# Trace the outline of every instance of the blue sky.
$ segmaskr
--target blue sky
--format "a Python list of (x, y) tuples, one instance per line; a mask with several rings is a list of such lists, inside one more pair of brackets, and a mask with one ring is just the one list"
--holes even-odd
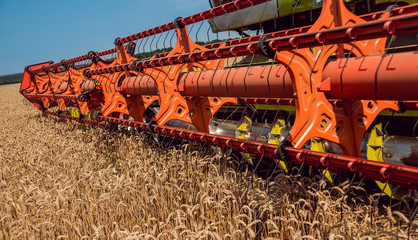
[(37, 0), (0, 0), (0, 75), (23, 72), (25, 66), (51, 60), (55, 62), (85, 54), (89, 51), (102, 51), (114, 47), (113, 42), (116, 37), (122, 37), (172, 21), (179, 16), (187, 16), (208, 9), (209, 5), (207, 0), (108, 0), (71, 0), (67, 1)]

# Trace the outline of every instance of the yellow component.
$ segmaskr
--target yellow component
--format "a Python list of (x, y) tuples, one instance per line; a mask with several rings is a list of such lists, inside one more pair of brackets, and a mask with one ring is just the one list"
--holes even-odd
[[(193, 71), (202, 71), (200, 68), (196, 67), (193, 66)], [(184, 70), (183, 68), (181, 72), (188, 72), (188, 68), (184, 68)]]
[[(270, 132), (269, 137), (269, 142), (270, 144), (279, 145), (280, 143), (280, 139), (282, 130), (285, 126), (285, 120), (283, 119), (277, 119), (276, 123), (273, 126)], [(287, 174), (288, 170), (288, 165), (287, 163), (283, 161), (279, 161), (280, 166)]]
[(79, 118), (80, 116), (80, 110), (78, 109), (72, 109), (74, 110), (70, 110), (70, 116)]
[[(368, 142), (367, 147), (367, 159), (373, 161), (384, 162), (383, 155), (383, 145), (386, 140), (390, 138), (385, 135), (382, 131), (382, 123), (377, 123), (373, 128), (370, 133)], [(400, 200), (404, 193), (404, 189), (400, 189), (394, 193), (394, 185), (390, 184), (383, 183), (379, 181), (375, 181), (378, 186), (383, 192), (389, 196), (394, 199)]]
[[(325, 150), (323, 144), (322, 139), (318, 138), (315, 138), (311, 139), (311, 150), (314, 151), (321, 152), (325, 152)], [(329, 182), (333, 183), (332, 173), (331, 172), (327, 170), (324, 170), (322, 171), (324, 175), (329, 181)]]
[(92, 113), (90, 110), (87, 114), (87, 116), (86, 116), (88, 120), (93, 120)]
[(398, 3), (399, 2), (404, 2), (408, 4), (414, 4), (415, 2), (415, 0), (405, 0), (401, 1), (395, 0), (375, 0), (375, 4), (377, 5), (378, 4), (387, 3), (385, 2), (390, 2), (394, 4)]
[(386, 109), (379, 113), (379, 116), (391, 116), (408, 117), (418, 117), (418, 111), (412, 110), (408, 110), (402, 113), (398, 113), (388, 109)]
[[(248, 127), (251, 126), (252, 122), (251, 118), (250, 118), (246, 116), (241, 120), (236, 130), (236, 137), (239, 139), (247, 139), (245, 135), (247, 132)], [(245, 153), (245, 156), (252, 166), (253, 164), (254, 166), (252, 158), (255, 157), (251, 154), (247, 153)]]
[(295, 112), (295, 108), (294, 106), (286, 105), (280, 105), (262, 104), (253, 104), (254, 107), (258, 110), (271, 110), (276, 111), (280, 110), (292, 113), (292, 112), (294, 113)]

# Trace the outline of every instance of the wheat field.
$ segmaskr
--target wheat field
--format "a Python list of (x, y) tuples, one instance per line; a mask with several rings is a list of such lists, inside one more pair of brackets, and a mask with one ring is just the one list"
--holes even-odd
[[(380, 193), (367, 194), (361, 186), (357, 186), (344, 196), (350, 179), (336, 186), (330, 186), (318, 175), (304, 177), (279, 174), (267, 180), (254, 175), (251, 169), (245, 167), (237, 171), (227, 158), (219, 154), (214, 154), (206, 148), (188, 143), (180, 147), (162, 148), (148, 139), (146, 135), (115, 132), (83, 126), (75, 123), (44, 116), (18, 93), (19, 84), (0, 86), (0, 239), (409, 239), (418, 238), (418, 218), (410, 219), (413, 209), (408, 205), (395, 201), (390, 204), (375, 204)], [(418, 202), (417, 192), (409, 191), (409, 202)]]

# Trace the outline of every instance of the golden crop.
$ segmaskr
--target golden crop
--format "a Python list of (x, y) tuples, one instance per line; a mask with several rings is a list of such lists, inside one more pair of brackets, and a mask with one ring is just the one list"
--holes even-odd
[[(399, 201), (372, 208), (380, 193), (367, 194), (363, 188), (356, 188), (342, 199), (348, 180), (336, 187), (326, 187), (320, 176), (298, 177), (280, 174), (269, 182), (258, 177), (249, 170), (237, 171), (228, 165), (228, 160), (219, 155), (210, 156), (201, 146), (186, 144), (180, 148), (163, 149), (139, 134), (121, 133), (83, 126), (75, 123), (43, 116), (18, 93), (18, 85), (0, 85), (0, 239), (404, 239), (418, 237), (418, 219), (410, 220), (412, 210)], [(417, 203), (417, 193), (413, 191), (411, 197)]]

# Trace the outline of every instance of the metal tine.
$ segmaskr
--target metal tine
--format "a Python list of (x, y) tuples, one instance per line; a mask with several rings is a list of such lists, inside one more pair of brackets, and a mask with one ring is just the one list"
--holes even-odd
[[(240, 161), (239, 165), (237, 166), (236, 171), (240, 171), (241, 169), (241, 167), (244, 162), (245, 161)], [(241, 119), (242, 119), (244, 115), (247, 110), (248, 106), (248, 104), (246, 104), (245, 108), (241, 115)], [(232, 114), (231, 115), (232, 117)]]
[(311, 4), (310, 5), (310, 19), (311, 23), (312, 21), (313, 15), (312, 17), (313, 6), (316, 0), (312, 0)]
[(363, 183), (364, 179), (365, 178), (361, 177), (359, 182), (356, 187), (357, 188), (359, 188)]
[(242, 119), (244, 115), (247, 111), (248, 105), (250, 104), (246, 104), (245, 107), (245, 108), (241, 115), (241, 119)]
[(369, 13), (371, 12), (370, 4), (370, 0), (366, 0), (367, 4), (367, 8)]
[(201, 23), (197, 31), (196, 32), (196, 36), (195, 41), (197, 44), (198, 40), (198, 33), (200, 32), (202, 25), (203, 27), (204, 21), (201, 21)]
[[(133, 56), (134, 58), (136, 53), (136, 52), (139, 47), (138, 46), (138, 41), (140, 40), (136, 40), (135, 43), (136, 49), (134, 49)], [(143, 40), (142, 38), (140, 43), (142, 43), (142, 39)]]
[(342, 221), (343, 217), (343, 204), (344, 198), (347, 194), (349, 190), (350, 190), (356, 176), (357, 175), (357, 171), (355, 171), (353, 176), (350, 182), (348, 187), (342, 196), (340, 204), (340, 218)]
[[(293, 180), (292, 178), (292, 184), (290, 189), (293, 189), (294, 185), (296, 181), (296, 180), (300, 174), (304, 166), (304, 161), (302, 161), (302, 163), (299, 168), (297, 174), (294, 178)], [(290, 167), (289, 169), (291, 169)]]
[(244, 22), (242, 22), (241, 29), (241, 31), (239, 33), (241, 37), (245, 36), (244, 27)]
[(210, 27), (209, 25), (207, 32), (207, 40), (209, 43), (210, 39), (209, 33), (210, 31)]
[[(255, 35), (259, 35), (259, 30), (263, 28), (261, 23), (262, 21), (262, 19), (263, 17), (268, 4), (268, 3), (267, 1), (263, 9), (262, 13), (260, 17), (259, 24), (259, 28), (257, 30), (257, 34)], [(264, 33), (264, 30), (263, 31)]]
[(234, 170), (237, 172), (241, 171), (242, 167), (246, 162), (246, 161), (241, 160), (238, 165), (236, 169)]
[(249, 66), (247, 68), (246, 73), (243, 80), (244, 80), (244, 85), (245, 93), (247, 93), (246, 78), (250, 68), (253, 62), (255, 55), (255, 53), (253, 53), (253, 54), (250, 61)]
[(147, 141), (151, 144), (155, 142), (156, 141), (152, 141), (154, 140), (153, 135), (153, 133), (151, 132), (147, 132), (148, 136), (147, 134), (148, 138), (147, 136)]
[[(193, 67), (195, 64), (194, 59), (193, 62), (187, 64), (187, 71), (185, 79), (187, 78), (187, 76), (191, 73), (189, 72), (194, 72), (194, 67)], [(184, 29), (181, 30), (184, 31), (185, 31), (185, 27)], [(194, 22), (192, 25), (193, 28), (194, 24)], [(190, 30), (189, 32), (189, 37), (190, 35)], [(201, 69), (201, 71), (202, 73), (203, 69)], [(200, 76), (201, 73), (198, 75)], [(206, 60), (205, 63), (206, 65)]]
[(353, 50), (356, 42), (356, 38), (355, 40), (354, 38), (352, 46), (344, 64), (340, 74), (340, 83), (341, 93), (343, 93), (343, 73), (344, 71), (348, 61), (351, 56)]
[(172, 148), (171, 147), (175, 139), (174, 137), (171, 137), (171, 140), (168, 146), (168, 148)]
[(251, 118), (252, 119), (253, 119), (256, 112), (258, 112), (258, 110), (252, 105), (250, 104), (248, 105), (249, 107), (253, 112)]
[(219, 65), (221, 61), (220, 59), (222, 58), (219, 58), (217, 64), (216, 69), (215, 67), (214, 73), (211, 80), (212, 90), (214, 93), (214, 84), (213, 83), (215, 75), (219, 67)]
[[(391, 48), (393, 44), (396, 39), (396, 35), (393, 35), (392, 33), (391, 38), (386, 48), (385, 49), (385, 54), (384, 52), (383, 56), (387, 54), (389, 52), (389, 48)], [(395, 51), (394, 49), (393, 51)]]
[(295, 23), (294, 18), (294, 14), (295, 10), (298, 5), (300, 0), (297, 0), (297, 1), (293, 8), (292, 13), (292, 24), (294, 27)]
[(313, 92), (312, 83), (312, 75), (318, 61), (320, 56), (320, 54), (322, 51), (324, 47), (325, 43), (325, 41), (322, 45), (320, 50), (316, 52), (317, 56), (314, 64), (311, 70), (309, 78), (310, 83), (310, 87), (311, 93)]
[(269, 119), (265, 118), (265, 116), (267, 112), (267, 110), (264, 110), (264, 112), (262, 116), (261, 120), (263, 123), (267, 123), (267, 120)]
[(171, 31), (167, 31), (166, 34), (166, 35), (163, 41), (163, 48), (166, 49), (166, 45), (165, 44), (170, 32)]
[(255, 167), (255, 169), (254, 167), (252, 172), (251, 179), (251, 183), (249, 189), (252, 189), (254, 184), (255, 172), (261, 162), (264, 157), (264, 153), (263, 153), (260, 159)]
[(264, 157), (264, 153), (263, 153), (256, 165), (252, 172), (253, 172), (253, 176), (254, 175), (256, 171)]
[[(235, 15), (231, 18), (234, 19), (235, 19), (237, 14), (238, 14), (238, 13), (240, 9), (239, 7), (240, 7), (239, 5), (237, 11), (233, 11), (235, 12), (231, 13)], [(232, 21), (230, 21), (228, 28), (229, 29), (231, 29)], [(228, 37), (230, 37), (230, 30), (228, 30)], [(226, 14), (225, 14), (221, 16), (224, 18), (226, 18)], [(229, 14), (231, 14), (230, 12)]]
[[(321, 187), (321, 183), (324, 179), (325, 177), (325, 173), (324, 175), (323, 171), (318, 171), (321, 173), (321, 177), (319, 181), (318, 185), (316, 189), (317, 193), (319, 191)], [(327, 168), (324, 170), (328, 171), (328, 168)]]
[(162, 141), (158, 141), (160, 142), (158, 143), (160, 148), (162, 148), (162, 150), (165, 146), (164, 145), (165, 140), (167, 136), (168, 135), (164, 135), (164, 137)]
[(225, 79), (225, 85), (227, 93), (229, 92), (228, 82), (228, 78), (230, 74), (230, 73), (232, 70), (235, 63), (236, 65), (237, 61), (238, 54), (237, 54), (234, 59), (231, 66), (228, 68), (230, 68), (227, 75)]
[[(232, 117), (234, 113), (239, 109), (237, 108), (235, 108), (233, 112), (226, 118), (225, 119), (223, 122), (224, 123), (230, 118)], [(224, 114), (224, 116), (226, 112), (226, 108)]]
[[(375, 93), (377, 93), (377, 89), (378, 85), (377, 82), (377, 78), (378, 72), (384, 59), (392, 45), (396, 38), (396, 35), (392, 34), (391, 37), (391, 38), (387, 46), (383, 55), (382, 55), (376, 70), (375, 73)], [(344, 72), (341, 72), (341, 76), (342, 78), (342, 73)], [(342, 81), (342, 79), (340, 80)], [(342, 84), (342, 82), (340, 83)], [(342, 86), (341, 87), (342, 89)]]
[[(409, 224), (409, 229), (411, 229), (412, 223), (415, 218), (416, 215), (418, 211), (418, 205), (416, 205), (414, 210), (411, 215), (409, 219), (409, 223), (408, 226)], [(415, 189), (414, 191), (416, 191)]]
[[(226, 77), (225, 82), (226, 89), (227, 93), (229, 92), (228, 83), (227, 83), (229, 75), (232, 70), (233, 67), (232, 66), (237, 63), (237, 61), (238, 53), (235, 57), (231, 67), (230, 68)], [(235, 18), (238, 13), (240, 9), (239, 8), (241, 6), (238, 6), (238, 9), (237, 11), (233, 12), (234, 16), (233, 18)], [(231, 29), (232, 21), (230, 21), (228, 28), (229, 29)], [(230, 37), (230, 32), (228, 29), (228, 37)], [(225, 18), (226, 14), (225, 15), (221, 15)]]
[[(140, 72), (138, 72), (135, 77), (133, 85), (134, 87), (137, 80), (140, 75), (139, 76)], [(141, 82), (142, 77), (142, 75), (139, 81), (139, 87)]]
[(200, 144), (199, 145), (199, 151), (197, 152), (201, 153), (202, 153), (202, 152), (204, 145)]
[(222, 156), (219, 163), (219, 171), (223, 176), (223, 171), (224, 173), (222, 166), (227, 160), (226, 158), (228, 158), (232, 152), (232, 149), (230, 149), (226, 150), (226, 151), (222, 153)]
[(278, 6), (278, 8), (276, 12), (275, 11), (274, 20), (274, 29), (277, 30), (277, 20), (279, 17), (279, 11), (284, 0), (281, 0)]
[[(197, 90), (199, 94), (199, 80), (201, 75), (203, 71), (203, 68), (202, 68), (197, 79), (196, 80)], [(206, 58), (203, 66), (204, 67), (206, 67), (207, 61), (207, 60)]]
[(188, 31), (189, 36), (190, 36), (192, 32), (195, 25), (195, 23), (194, 21)]
[(271, 92), (270, 81), (270, 77), (271, 71), (276, 59), (277, 55), (277, 51), (275, 51), (274, 58), (272, 59), (272, 63), (271, 63), (269, 71), (267, 77), (267, 84), (269, 91), (270, 94)]
[(270, 176), (266, 179), (265, 183), (266, 181), (267, 187), (267, 194), (269, 194), (269, 183), (273, 176), (278, 166), (278, 163), (277, 165), (276, 160), (273, 160), (271, 163), (267, 172), (270, 173), (270, 171), (272, 167), (273, 166), (274, 166), (273, 171), (272, 169)]
[(152, 50), (153, 52), (152, 45), (156, 37), (156, 35), (153, 35), (152, 39), (149, 46), (150, 52), (151, 54)]
[(170, 48), (173, 48), (172, 41), (175, 35), (176, 35), (176, 31), (175, 30), (171, 31), (173, 32), (171, 37), (170, 40)]
[(112, 55), (111, 60), (114, 61), (116, 59), (117, 55), (116, 51), (115, 53), (112, 53), (111, 57)]
[(377, 199), (373, 205), (373, 207), (372, 207), (370, 216), (371, 220), (371, 225), (373, 222), (373, 212), (378, 203), (380, 199), (383, 194), (383, 193), (386, 188), (388, 184), (388, 182), (386, 182), (384, 186)]
[[(390, 124), (392, 119), (393, 119), (395, 113), (396, 112), (392, 111), (391, 119), (390, 117), (389, 120), (388, 120), (383, 128), (383, 132), (385, 135), (389, 135), (389, 134), (387, 129), (389, 125)], [(385, 138), (386, 138), (386, 136), (382, 136)]]
[(290, 65), (292, 62), (297, 52), (298, 48), (298, 46), (296, 46), (295, 50), (288, 65), (287, 66), (282, 78), (283, 84), (283, 89), (284, 93), (286, 91), (285, 76), (287, 73), (289, 69)]
[[(155, 45), (157, 52), (158, 50), (158, 44), (163, 34), (159, 33), (161, 34), (158, 34), (159, 36)], [(162, 52), (162, 51), (161, 50), (161, 52)]]
[(107, 86), (109, 81), (110, 81), (110, 77), (111, 73), (108, 73), (106, 79), (105, 77), (104, 85)]
[[(154, 66), (150, 74), (149, 75), (149, 76), (153, 76), (152, 75), (155, 69), (155, 66)], [(141, 86), (141, 82), (143, 78), (142, 76), (139, 81), (139, 86)], [(155, 78), (158, 78), (161, 72), (162, 71), (158, 71), (157, 77)], [(134, 81), (135, 83), (136, 79), (136, 77)]]
[(144, 43), (143, 47), (142, 51), (143, 49), (143, 53), (145, 53), (145, 48), (147, 43), (149, 39), (149, 37), (146, 37), (145, 43)]

